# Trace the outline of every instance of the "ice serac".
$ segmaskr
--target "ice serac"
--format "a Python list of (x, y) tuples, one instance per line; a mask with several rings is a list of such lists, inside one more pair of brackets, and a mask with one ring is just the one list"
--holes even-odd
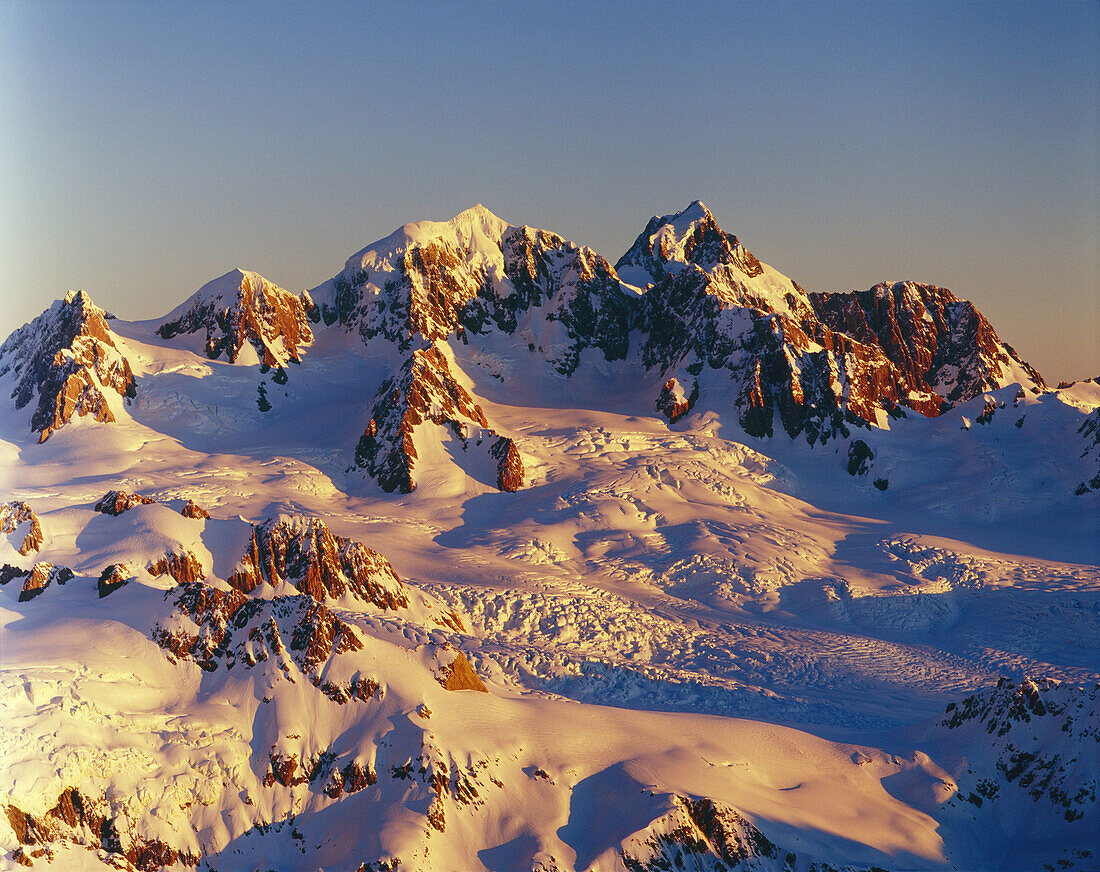
[(234, 572), (227, 580), (232, 587), (248, 594), (265, 584), (273, 588), (285, 582), (316, 600), (337, 599), (346, 594), (384, 609), (407, 608), (408, 600), (399, 577), (384, 556), (357, 542), (334, 535), (321, 519), (281, 515), (256, 525), (246, 550)]
[(313, 341), (309, 317), (317, 310), (308, 294), (296, 295), (272, 283), (255, 272), (234, 269), (225, 275), (206, 284), (182, 305), (169, 314), (156, 331), (162, 338), (171, 339), (180, 334), (205, 333), (205, 354), (215, 360), (223, 355), (231, 362), (236, 362), (245, 346), (252, 345), (262, 365), (280, 368), (289, 361), (300, 362), (302, 349)]
[(16, 409), (23, 409), (37, 396), (38, 401), (31, 419), (31, 430), (40, 434), (41, 443), (76, 416), (91, 415), (96, 421), (112, 423), (117, 420), (108, 398), (112, 393), (127, 401), (136, 395), (136, 382), (121, 341), (108, 327), (106, 315), (83, 291), (70, 291), (64, 299), (55, 302), (51, 308), (12, 334), (0, 347), (0, 378), (12, 372), (16, 380), (12, 394)]
[(356, 447), (355, 462), (378, 481), (384, 491), (410, 493), (416, 488), (414, 469), (418, 458), (417, 439), (440, 439), (438, 428), (444, 428), (460, 443), (462, 452), (484, 451), (496, 460), (498, 487), (503, 490), (517, 490), (523, 483), (522, 459), (511, 440), (500, 441), (495, 430), (491, 429), (482, 409), (455, 377), (445, 354), (435, 344), (412, 352), (394, 375), (383, 383), (376, 395), (367, 427)]
[(1017, 355), (1013, 347), (1001, 342), (992, 326), (972, 303), (957, 299), (950, 290), (910, 281), (878, 284), (867, 291), (847, 293), (816, 293), (809, 295), (817, 317), (828, 328), (870, 346), (878, 346), (901, 373), (913, 397), (923, 392), (944, 408), (970, 399), (983, 392), (1018, 382), (1036, 394), (1046, 386), (1041, 376)]

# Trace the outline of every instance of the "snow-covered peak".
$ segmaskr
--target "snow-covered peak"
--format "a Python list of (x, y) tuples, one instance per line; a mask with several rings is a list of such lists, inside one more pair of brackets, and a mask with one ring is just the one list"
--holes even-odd
[(113, 392), (120, 397), (131, 398), (135, 395), (135, 380), (120, 341), (108, 327), (106, 313), (95, 305), (83, 290), (69, 292), (38, 317), (12, 334), (0, 347), (0, 378), (12, 371), (16, 377), (12, 395), (16, 409), (24, 408), (36, 394), (39, 400), (31, 422), (32, 430), (41, 434), (42, 442), (74, 416), (92, 415), (98, 421), (113, 422), (121, 408), (116, 400), (107, 398)]
[(467, 259), (494, 262), (502, 261), (500, 251), (500, 239), (511, 226), (479, 203), (446, 221), (425, 220), (405, 224), (386, 237), (367, 246), (350, 257), (345, 263), (345, 273), (366, 269), (388, 271), (394, 267), (408, 250), (436, 242), (460, 252)]
[(236, 362), (241, 351), (249, 342), (256, 352), (258, 360), (269, 366), (282, 366), (289, 360), (300, 361), (300, 347), (313, 342), (307, 316), (314, 306), (306, 294), (300, 297), (276, 285), (254, 271), (235, 269), (207, 283), (167, 316), (156, 331), (167, 340), (179, 335), (205, 331), (205, 353), (212, 359), (225, 353), (230, 362)]
[(632, 246), (616, 263), (616, 271), (624, 282), (644, 289), (685, 272), (701, 274), (698, 279), (708, 285), (708, 294), (719, 298), (724, 306), (736, 305), (783, 313), (801, 321), (809, 307), (805, 291), (788, 277), (759, 260), (741, 244), (737, 237), (724, 231), (708, 208), (698, 199), (680, 212), (652, 218)]
[(697, 226), (717, 226), (714, 216), (701, 200), (695, 200), (687, 207), (679, 212), (659, 218), (660, 228), (657, 235), (669, 239), (679, 245), (694, 231)]
[(238, 268), (234, 268), (223, 275), (206, 283), (182, 303), (165, 316), (164, 323), (177, 320), (198, 307), (213, 305), (220, 308), (225, 308), (241, 303), (254, 306), (263, 299), (265, 292), (270, 296), (290, 293), (254, 271)]

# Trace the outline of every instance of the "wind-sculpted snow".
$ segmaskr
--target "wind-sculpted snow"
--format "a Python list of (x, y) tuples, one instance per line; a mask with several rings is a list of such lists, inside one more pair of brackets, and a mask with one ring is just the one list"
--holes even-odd
[(127, 401), (135, 396), (136, 385), (130, 364), (109, 328), (103, 310), (97, 308), (83, 291), (69, 293), (36, 319), (13, 333), (0, 347), (0, 377), (12, 373), (15, 379), (12, 397), (16, 409), (22, 409), (38, 394), (38, 403), (31, 418), (31, 430), (40, 434), (41, 443), (74, 417), (90, 415), (97, 421), (112, 423), (117, 418), (107, 395), (112, 392)]

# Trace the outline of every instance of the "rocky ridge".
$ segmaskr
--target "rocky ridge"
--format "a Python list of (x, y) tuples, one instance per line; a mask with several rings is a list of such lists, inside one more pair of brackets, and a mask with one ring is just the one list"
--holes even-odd
[(396, 374), (383, 383), (376, 395), (368, 424), (355, 450), (355, 463), (376, 479), (384, 491), (410, 493), (415, 489), (414, 469), (418, 458), (417, 438), (436, 438), (429, 425), (446, 428), (465, 452), (483, 452), (493, 457), (497, 472), (497, 487), (502, 490), (515, 490), (522, 486), (524, 475), (522, 460), (513, 440), (498, 435), (490, 426), (480, 406), (452, 374), (446, 355), (435, 344), (413, 352)]
[(95, 504), (94, 508), (97, 512), (115, 517), (132, 508), (139, 505), (149, 505), (156, 502), (155, 498), (118, 491), (110, 490)]
[[(340, 274), (310, 292), (293, 295), (254, 273), (237, 270), (208, 283), (157, 327), (162, 339), (202, 332), (206, 356), (237, 361), (246, 348), (253, 348), (262, 367), (276, 367), (285, 381), (284, 363), (299, 363), (315, 328), (354, 331), (366, 345), (385, 340), (404, 358), (372, 400), (368, 425), (354, 449), (354, 462), (389, 492), (415, 488), (416, 438), (452, 438), (420, 426), (436, 417), (470, 450), (466, 429), (490, 429), (474, 397), (457, 382), (461, 374), (437, 346), (452, 341), (480, 346), (507, 337), (518, 353), (536, 355), (560, 376), (572, 377), (586, 352), (595, 351), (606, 361), (636, 362), (663, 387), (650, 403), (672, 424), (702, 404), (710, 410), (733, 413), (748, 436), (763, 439), (781, 432), (813, 444), (850, 435), (850, 427), (880, 426), (910, 410), (932, 417), (989, 390), (1017, 381), (1033, 393), (1044, 389), (1043, 379), (1000, 339), (978, 309), (941, 288), (913, 283), (883, 284), (863, 292), (808, 294), (800, 285), (759, 260), (738, 238), (722, 229), (706, 206), (697, 200), (680, 212), (653, 218), (614, 267), (595, 252), (548, 231), (507, 224), (479, 205), (446, 222), (412, 223), (349, 258)], [(75, 412), (114, 420), (98, 384), (132, 397), (136, 383), (103, 318), (81, 292), (12, 336), (0, 351), (0, 374), (17, 368), (16, 405), (21, 408), (38, 389), (41, 399), (32, 427), (45, 438)], [(507, 463), (495, 455), (500, 489), (513, 489), (521, 480), (522, 459), (513, 443)], [(260, 410), (271, 409), (260, 384)], [(426, 396), (440, 409), (420, 407)]]
[(127, 401), (136, 395), (136, 381), (120, 341), (108, 327), (106, 313), (99, 309), (83, 291), (71, 291), (44, 313), (13, 333), (0, 347), (0, 377), (12, 373), (15, 380), (12, 396), (16, 409), (24, 409), (37, 395), (38, 401), (31, 419), (31, 430), (40, 434), (40, 442), (45, 442), (51, 434), (67, 424), (73, 417), (90, 415), (99, 422), (114, 422), (116, 417), (107, 396), (112, 393)]
[(927, 394), (932, 409), (938, 403), (941, 410), (1017, 380), (1036, 393), (1047, 386), (1039, 374), (1016, 354), (1013, 348), (1001, 342), (993, 328), (972, 303), (960, 300), (944, 288), (911, 282), (882, 283), (866, 291), (842, 294), (816, 293), (809, 295), (816, 315), (825, 326), (866, 345), (879, 347), (900, 372), (911, 397)]
[[(1092, 868), (1097, 812), (1097, 784), (1100, 777), (1100, 758), (1095, 751), (1100, 740), (1100, 686), (1079, 687), (1048, 679), (1013, 681), (1001, 678), (996, 687), (948, 705), (941, 720), (924, 735), (933, 747), (968, 748), (966, 755), (955, 754), (958, 760), (952, 772), (958, 789), (946, 805), (955, 818), (975, 818), (984, 825), (1019, 830), (1024, 824), (1064, 850), (1057, 866), (1066, 869)], [(940, 759), (950, 759), (950, 751)]]
[(26, 602), (42, 594), (49, 586), (54, 584), (63, 585), (75, 576), (73, 571), (65, 567), (56, 567), (48, 561), (39, 561), (29, 569), (24, 569), (8, 564), (0, 568), (0, 585), (5, 585), (14, 580), (22, 580), (23, 584), (18, 597), (18, 602)]
[(302, 349), (313, 341), (309, 318), (319, 314), (308, 294), (295, 295), (281, 288), (254, 272), (234, 270), (208, 283), (168, 316), (156, 331), (163, 339), (171, 339), (180, 334), (205, 333), (204, 352), (212, 360), (224, 356), (231, 363), (236, 362), (246, 344), (254, 348), (262, 366), (282, 367), (288, 362), (300, 363)]
[[(949, 291), (910, 284), (851, 294), (807, 294), (801, 286), (759, 261), (734, 237), (721, 230), (707, 208), (697, 201), (680, 213), (653, 219), (616, 267), (647, 285), (639, 316), (643, 363), (669, 378), (655, 405), (672, 422), (694, 406), (703, 372), (726, 371), (735, 388), (738, 419), (749, 436), (768, 437), (775, 434), (775, 417), (789, 437), (805, 435), (810, 444), (848, 433), (848, 425), (880, 424), (904, 406), (931, 417), (992, 387), (1001, 387), (1020, 379), (1037, 392), (1044, 386), (1040, 377), (1005, 345), (971, 304), (958, 301)], [(887, 297), (912, 304), (903, 317), (875, 320), (878, 334), (856, 315), (863, 301)]]
[[(41, 549), (43, 542), (43, 532), (39, 518), (26, 502), (20, 501), (13, 501), (0, 505), (0, 534), (11, 537), (12, 545), (18, 540), (19, 544), (17, 548), (19, 554), (24, 556), (33, 551), (37, 552)], [(27, 525), (25, 534), (20, 535), (24, 523)]]
[(255, 526), (248, 546), (235, 570), (227, 580), (230, 586), (243, 593), (251, 593), (264, 586), (276, 588), (285, 582), (319, 602), (347, 595), (382, 609), (396, 610), (408, 607), (408, 599), (400, 579), (387, 560), (380, 554), (357, 542), (334, 535), (321, 519), (282, 515)]

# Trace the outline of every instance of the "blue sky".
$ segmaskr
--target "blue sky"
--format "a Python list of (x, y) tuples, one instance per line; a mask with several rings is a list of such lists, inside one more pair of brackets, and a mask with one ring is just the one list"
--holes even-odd
[(335, 274), (348, 255), (407, 221), (448, 217), (479, 201), (510, 222), (544, 226), (616, 260), (652, 215), (676, 211), (699, 197), (752, 251), (811, 290), (860, 290), (887, 278), (932, 281), (976, 302), (1003, 337), (1052, 381), (1100, 375), (1100, 268), (1097, 247), (1099, 5), (1092, 3), (635, 3), (294, 4), (6, 3), (0, 15), (0, 336), (28, 320), (71, 287), (84, 287), (100, 305), (130, 319), (163, 315), (208, 280), (235, 266), (254, 269), (294, 292)]

